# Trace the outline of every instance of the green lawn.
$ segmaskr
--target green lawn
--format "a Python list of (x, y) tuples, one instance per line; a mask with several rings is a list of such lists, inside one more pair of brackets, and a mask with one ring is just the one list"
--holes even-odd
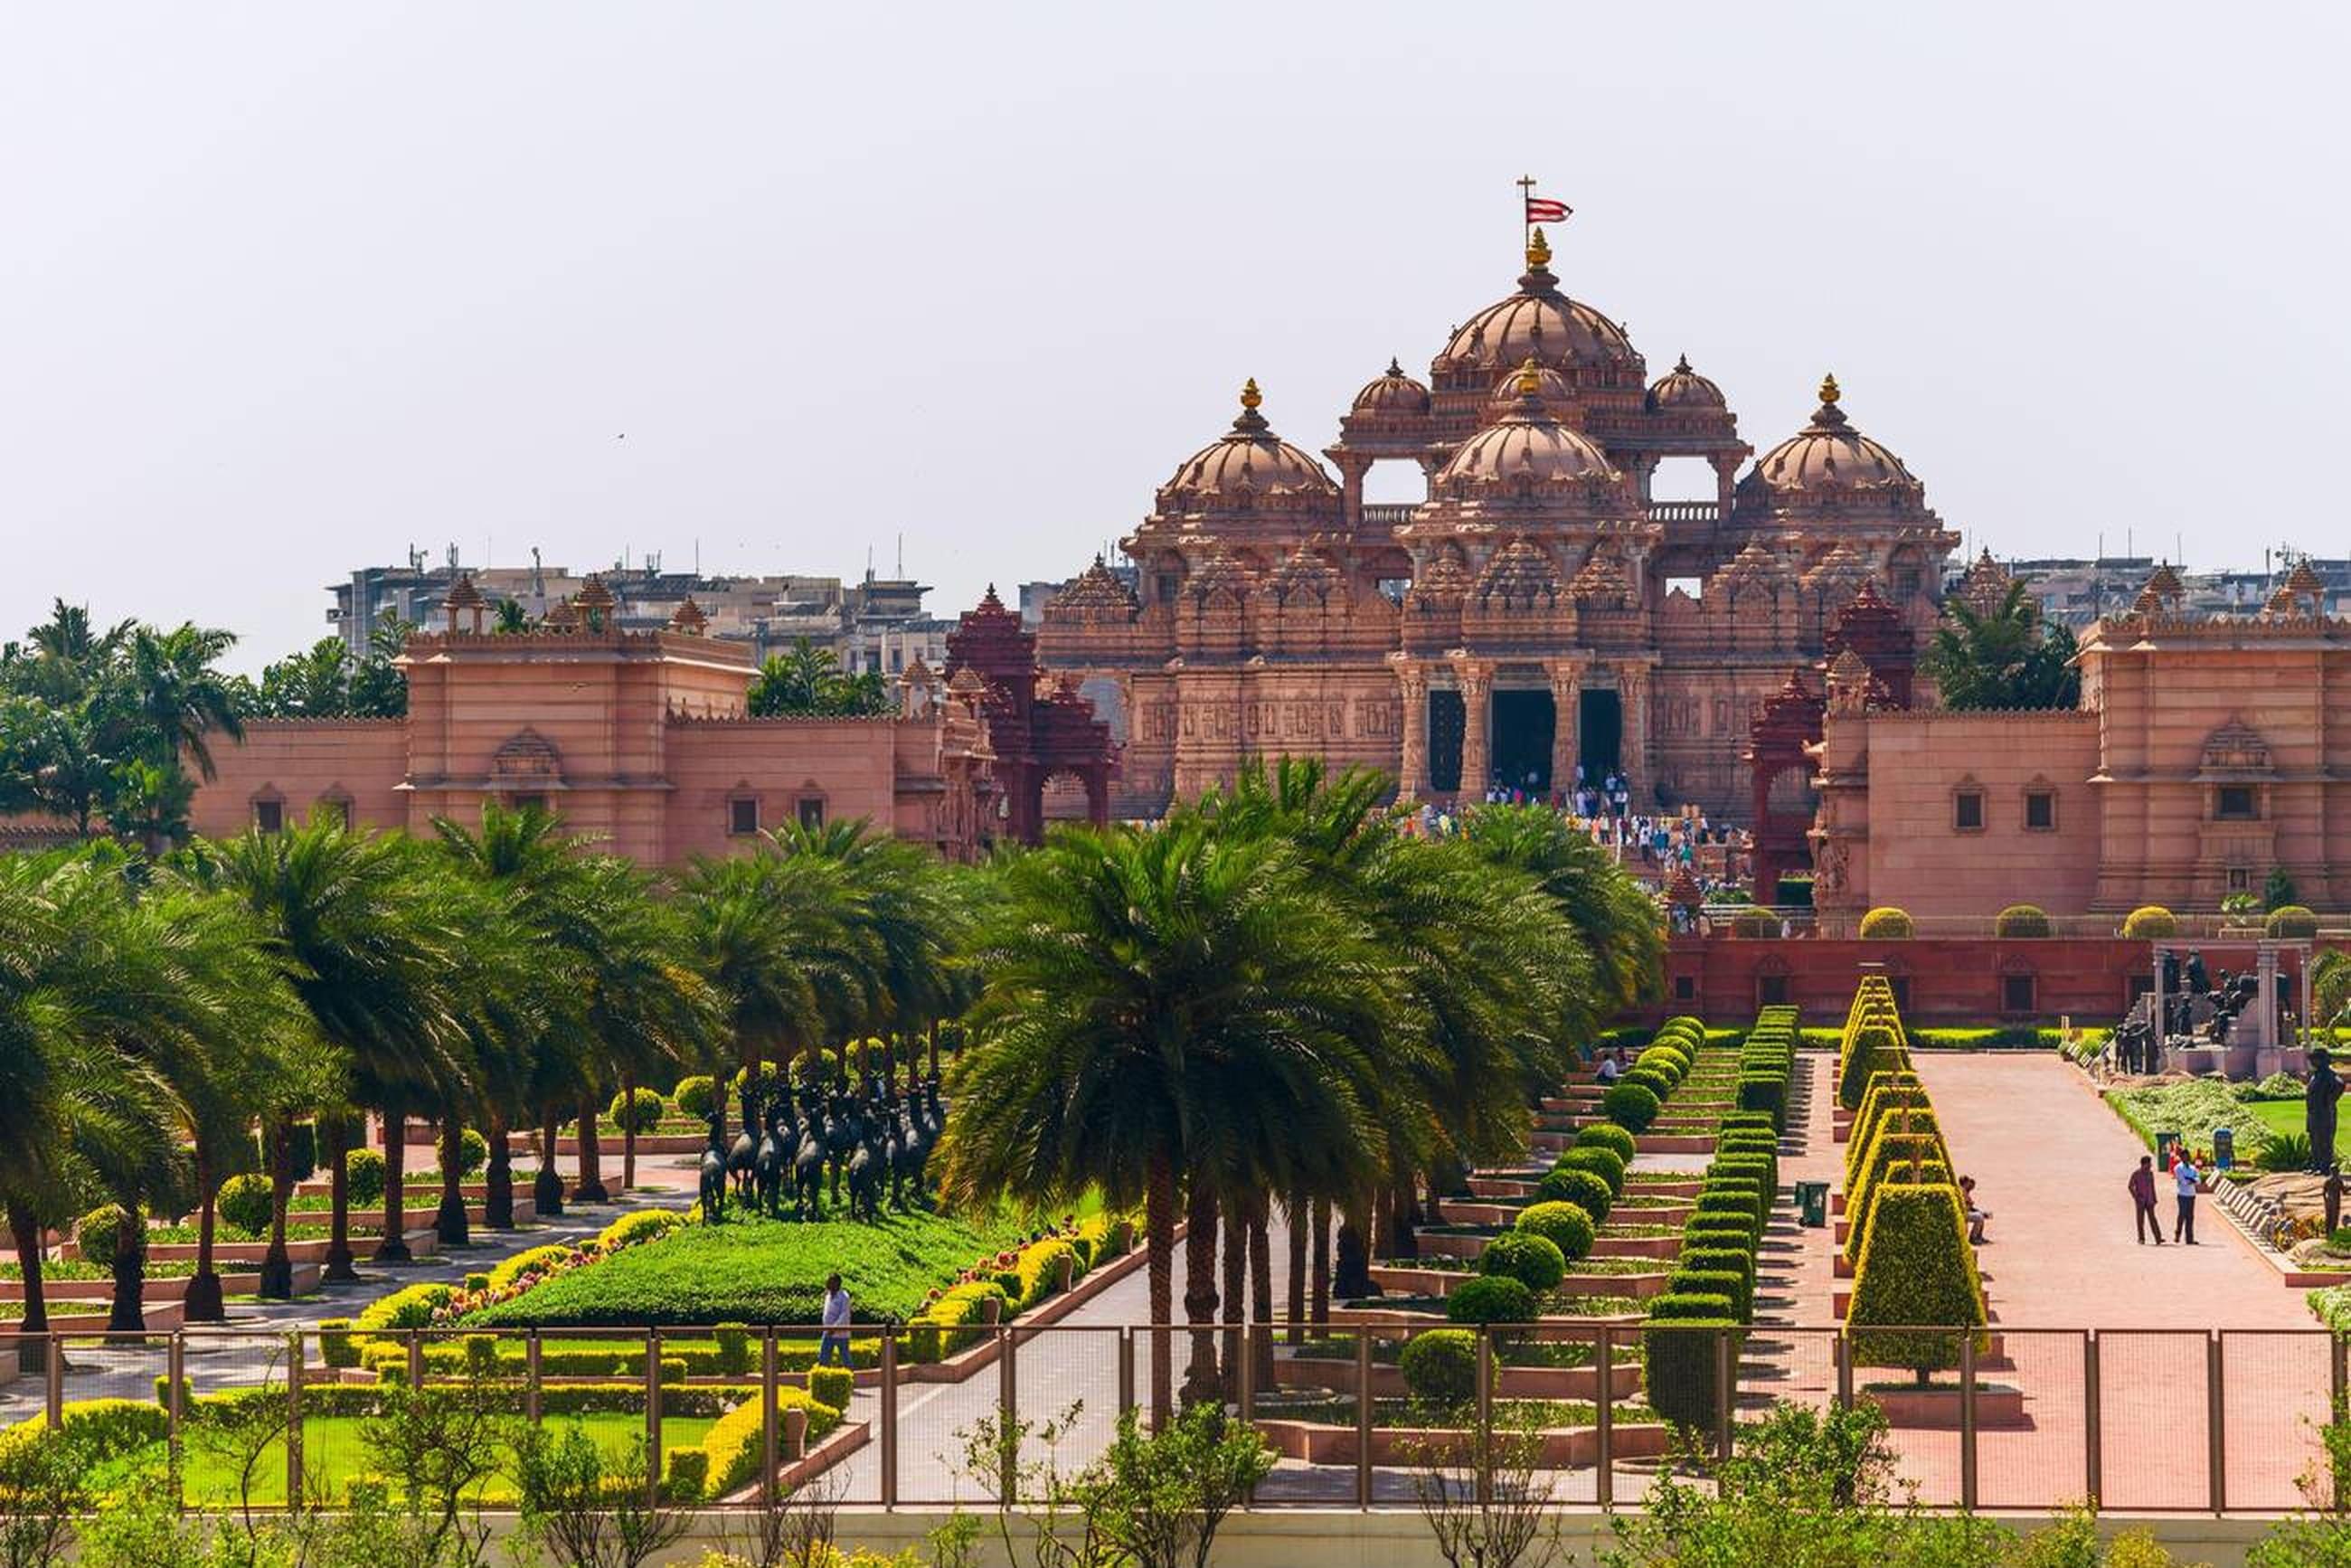
[(470, 1315), (467, 1327), (710, 1325), (726, 1322), (805, 1324), (820, 1322), (823, 1280), (830, 1271), (841, 1272), (860, 1319), (912, 1315), (931, 1289), (950, 1282), (957, 1270), (1022, 1239), (1027, 1228), (1011, 1217), (978, 1222), (925, 1213), (886, 1213), (879, 1223), (741, 1220), (684, 1227), (661, 1240), (624, 1250), (600, 1263), (562, 1274), (508, 1301)]

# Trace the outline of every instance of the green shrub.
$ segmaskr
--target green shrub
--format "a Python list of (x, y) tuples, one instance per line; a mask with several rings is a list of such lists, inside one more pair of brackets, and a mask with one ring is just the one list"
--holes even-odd
[(1760, 1243), (1760, 1229), (1750, 1214), (1722, 1212), (1695, 1215), (1684, 1225), (1683, 1249), (1728, 1247), (1750, 1253), (1755, 1252)]
[(1876, 1197), (1886, 1186), (1896, 1182), (1915, 1185), (1953, 1182), (1955, 1176), (1940, 1149), (1929, 1146), (1917, 1136), (1896, 1134), (1880, 1138), (1888, 1147), (1865, 1174), (1862, 1184), (1847, 1195), (1845, 1216), (1848, 1223), (1845, 1255), (1856, 1267), (1873, 1215)]
[(328, 1366), (340, 1369), (357, 1367), (360, 1364), (359, 1347), (351, 1333), (351, 1320), (344, 1318), (320, 1320), (318, 1328), (321, 1361)]
[(1994, 918), (1994, 936), (2002, 938), (2046, 938), (2053, 934), (2052, 923), (2044, 911), (2035, 905), (2021, 904), (2004, 907)]
[(1759, 1236), (1769, 1217), (1768, 1199), (1758, 1184), (1751, 1182), (1719, 1182), (1709, 1179), (1695, 1201), (1693, 1217), (1724, 1213), (1747, 1216), (1756, 1227)]
[(838, 1410), (846, 1410), (855, 1385), (855, 1376), (852, 1369), (837, 1365), (812, 1365), (807, 1373), (807, 1387), (812, 1400)]
[(664, 1103), (658, 1092), (641, 1087), (632, 1092), (616, 1092), (607, 1108), (607, 1117), (617, 1130), (643, 1134), (651, 1133), (658, 1124), (664, 1112)]
[(1578, 1261), (1589, 1254), (1595, 1233), (1594, 1222), (1587, 1212), (1570, 1202), (1552, 1201), (1534, 1204), (1520, 1211), (1515, 1223), (1516, 1229), (1551, 1240), (1567, 1262)]
[(1586, 1171), (1600, 1177), (1608, 1186), (1614, 1197), (1622, 1197), (1630, 1157), (1618, 1155), (1614, 1149), (1596, 1144), (1587, 1145), (1580, 1143), (1556, 1160), (1553, 1169)]
[(1856, 1033), (1852, 1048), (1846, 1051), (1839, 1081), (1839, 1103), (1848, 1110), (1858, 1110), (1872, 1076), (1878, 1071), (1899, 1071), (1905, 1067), (1901, 1042), (1891, 1028), (1878, 1024), (1865, 1024)]
[(373, 1208), (384, 1199), (387, 1179), (387, 1168), (382, 1154), (371, 1148), (353, 1148), (345, 1155), (346, 1186), (349, 1202), (355, 1208)]
[(663, 1209), (644, 1209), (623, 1215), (609, 1224), (600, 1232), (598, 1239), (607, 1249), (615, 1250), (657, 1239), (686, 1225), (686, 1218), (678, 1212)]
[(257, 1237), (269, 1228), (273, 1211), (272, 1186), (267, 1177), (249, 1173), (230, 1177), (221, 1185), (216, 1197), (216, 1211), (223, 1223), (247, 1237)]
[(1781, 918), (1766, 909), (1758, 907), (1740, 910), (1730, 918), (1730, 930), (1734, 936), (1750, 939), (1767, 939), (1780, 937), (1783, 925)]
[(676, 1086), (674, 1098), (682, 1115), (699, 1120), (706, 1120), (714, 1108), (716, 1091), (715, 1080), (706, 1075), (693, 1075), (681, 1080)]
[(915, 1361), (927, 1363), (944, 1360), (976, 1342), (985, 1330), (987, 1309), (983, 1303), (991, 1297), (998, 1302), (998, 1312), (1008, 1316), (1008, 1303), (1000, 1286), (990, 1280), (958, 1284), (946, 1290), (938, 1300), (925, 1307), (909, 1320), (908, 1354)]
[(1484, 1275), (1467, 1281), (1454, 1289), (1447, 1297), (1446, 1312), (1449, 1322), (1463, 1324), (1523, 1324), (1534, 1322), (1538, 1312), (1536, 1294), (1518, 1279), (1499, 1275)]
[(1561, 1249), (1544, 1235), (1513, 1229), (1493, 1239), (1478, 1259), (1480, 1274), (1515, 1279), (1537, 1293), (1547, 1291), (1558, 1286), (1566, 1272), (1567, 1261)]
[(1405, 1345), (1399, 1356), (1400, 1370), (1413, 1399), (1437, 1410), (1455, 1410), (1466, 1405), (1476, 1396), (1479, 1356), (1476, 1335), (1468, 1329), (1434, 1329), (1416, 1335)]
[(1855, 1358), (1863, 1364), (1912, 1368), (1923, 1385), (1932, 1372), (1958, 1364), (1959, 1334), (1891, 1332), (1869, 1325), (1980, 1329), (1986, 1320), (1983, 1298), (1958, 1190), (1949, 1184), (1886, 1183), (1879, 1190), (1856, 1267), (1847, 1321), (1853, 1334)]
[[(1671, 1096), (1676, 1084), (1664, 1072), (1635, 1066), (1619, 1078), (1616, 1087), (1637, 1086), (1649, 1092), (1661, 1104)], [(1606, 1098), (1604, 1094), (1604, 1105)]]
[(489, 1275), (485, 1271), (467, 1272), (464, 1277), (464, 1289), (469, 1292), (476, 1292), (486, 1290), (489, 1285)]
[(697, 1504), (708, 1496), (709, 1453), (703, 1448), (670, 1449), (667, 1453), (664, 1486), (664, 1496), (671, 1501), (681, 1504)]
[[(1751, 1321), (1757, 1267), (1755, 1255), (1740, 1249), (1686, 1246), (1675, 1262), (1674, 1278), (1686, 1270), (1705, 1279), (1724, 1273), (1735, 1277), (1738, 1288), (1731, 1293), (1733, 1315), (1742, 1322)], [(1681, 1286), (1670, 1283), (1668, 1293), (1680, 1293)]]
[(2147, 940), (2168, 938), (2177, 935), (2177, 921), (2171, 911), (2163, 906), (2151, 904), (2135, 909), (2126, 915), (2122, 926), (2122, 936), (2135, 940)]
[(99, 1263), (110, 1262), (118, 1245), (120, 1228), (129, 1218), (119, 1206), (109, 1204), (91, 1210), (78, 1221), (75, 1233), (78, 1246), (85, 1260)]
[(2274, 1133), (2256, 1152), (2254, 1158), (2257, 1167), (2266, 1173), (2307, 1171), (2312, 1162), (2314, 1150), (2307, 1134), (2299, 1132)]
[(1738, 1088), (1738, 1103), (1741, 1109), (1763, 1112), (1771, 1115), (1776, 1125), (1784, 1116), (1788, 1078), (1785, 1073), (1767, 1074), (1750, 1071), (1742, 1075)]
[[(721, 1417), (707, 1432), (701, 1446), (705, 1455), (706, 1498), (722, 1498), (749, 1483), (758, 1472), (763, 1448), (763, 1416), (759, 1399), (754, 1396)], [(807, 1440), (811, 1447), (839, 1425), (841, 1409), (820, 1404), (800, 1389), (779, 1389), (775, 1399), (780, 1430), (782, 1412), (798, 1406), (808, 1412)]]
[[(170, 1416), (162, 1403), (120, 1397), (100, 1397), (63, 1403), (58, 1429), (69, 1445), (78, 1467), (94, 1467), (140, 1452), (167, 1440)], [(48, 1429), (46, 1411), (37, 1411), (24, 1420), (0, 1432), (0, 1448)], [(36, 1552), (20, 1561), (42, 1562), (50, 1561)]]
[(354, 1328), (363, 1333), (429, 1327), (434, 1313), (449, 1303), (455, 1289), (446, 1282), (424, 1282), (402, 1288), (363, 1307), (353, 1321)]
[(1740, 1322), (1747, 1322), (1747, 1312), (1742, 1303), (1750, 1299), (1749, 1278), (1743, 1270), (1710, 1270), (1681, 1266), (1673, 1270), (1668, 1276), (1666, 1294), (1687, 1297), (1692, 1295), (1722, 1296), (1729, 1304), (1731, 1315)]
[[(1643, 1384), (1646, 1403), (1672, 1426), (1702, 1434), (1713, 1433), (1724, 1408), (1719, 1345), (1720, 1335), (1737, 1331), (1730, 1298), (1721, 1294), (1677, 1295), (1669, 1293), (1651, 1299), (1643, 1333)], [(1736, 1346), (1730, 1359), (1736, 1366)]]
[(1538, 1184), (1534, 1195), (1539, 1202), (1565, 1201), (1583, 1208), (1597, 1225), (1604, 1221), (1614, 1203), (1614, 1196), (1604, 1177), (1591, 1171), (1570, 1166), (1554, 1166)]
[(1860, 922), (1859, 936), (1864, 940), (1905, 940), (1915, 936), (1915, 926), (1910, 917), (1903, 909), (1888, 906), (1881, 906), (1868, 911)]
[(747, 1324), (723, 1323), (713, 1326), (716, 1364), (720, 1374), (736, 1375), (748, 1372), (752, 1367), (751, 1332)]
[(1687, 1077), (1691, 1066), (1691, 1057), (1670, 1046), (1659, 1045), (1644, 1050), (1635, 1060), (1633, 1071), (1656, 1074), (1670, 1087), (1677, 1086)]
[(1628, 1166), (1637, 1153), (1637, 1143), (1633, 1134), (1611, 1123), (1592, 1123), (1579, 1129), (1573, 1138), (1572, 1149), (1601, 1148), (1608, 1150), (1617, 1155), (1620, 1178), (1623, 1167)]
[(560, 1264), (571, 1256), (573, 1250), (569, 1245), (557, 1243), (534, 1247), (517, 1253), (493, 1266), (488, 1272), (489, 1286), (494, 1289), (501, 1289)]
[(2265, 935), (2272, 939), (2306, 939), (2315, 937), (2318, 928), (2317, 917), (2308, 907), (2288, 903), (2271, 911), (2264, 923)]
[(1604, 1092), (1602, 1100), (1603, 1111), (1609, 1120), (1636, 1134), (1647, 1128), (1656, 1119), (1661, 1105), (1661, 1097), (1647, 1086), (1629, 1082), (1620, 1082)]
[(1865, 1154), (1889, 1113), (1897, 1116), (1902, 1110), (1931, 1118), (1931, 1103), (1914, 1071), (1880, 1072), (1873, 1079), (1850, 1125), (1845, 1159), (1847, 1190)]
[(486, 1165), (488, 1152), (487, 1141), (480, 1132), (469, 1126), (460, 1129), (458, 1174), (461, 1179), (468, 1179), (480, 1173)]

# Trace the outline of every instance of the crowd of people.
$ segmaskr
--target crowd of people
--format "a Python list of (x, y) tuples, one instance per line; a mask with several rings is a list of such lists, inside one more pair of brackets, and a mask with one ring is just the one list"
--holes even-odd
[[(1622, 775), (1611, 771), (1595, 782), (1587, 779), (1579, 767), (1573, 789), (1542, 789), (1539, 775), (1530, 772), (1519, 783), (1497, 782), (1484, 790), (1484, 804), (1546, 805), (1585, 831), (1633, 870), (1668, 874), (1677, 867), (1689, 866), (1704, 886), (1712, 882), (1733, 886), (1739, 863), (1751, 848), (1751, 836), (1746, 830), (1713, 822), (1693, 804), (1651, 812), (1635, 811), (1628, 783)], [(1427, 801), (1408, 822), (1408, 828), (1430, 836), (1449, 836), (1458, 822), (1453, 809)]]

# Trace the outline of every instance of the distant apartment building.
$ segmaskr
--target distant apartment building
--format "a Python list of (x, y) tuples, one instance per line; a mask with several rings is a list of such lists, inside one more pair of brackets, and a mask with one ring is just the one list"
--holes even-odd
[[(946, 662), (946, 635), (955, 623), (925, 614), (923, 601), (928, 587), (908, 579), (878, 579), (870, 570), (862, 580), (802, 574), (745, 576), (665, 571), (656, 554), (635, 567), (614, 566), (596, 572), (617, 599), (621, 629), (648, 631), (666, 626), (689, 594), (707, 617), (709, 636), (747, 645), (755, 662), (789, 650), (800, 638), (834, 653), (845, 669), (898, 674), (917, 659), (935, 670)], [(335, 600), (326, 617), (349, 647), (363, 650), (377, 629), (395, 620), (413, 625), (431, 625), (462, 571), (493, 605), (510, 599), (533, 621), (584, 587), (589, 571), (548, 565), (462, 568), (454, 547), (437, 565), (413, 549), (405, 565), (360, 568), (328, 589)]]
[[(2001, 562), (2011, 576), (2025, 582), (2047, 619), (2079, 632), (2105, 616), (2126, 613), (2158, 561), (2154, 557), (2116, 557), (2024, 559)], [(2195, 615), (2251, 615), (2258, 612), (2298, 563), (2306, 563), (2324, 587), (2326, 613), (2337, 613), (2351, 592), (2351, 559), (2306, 557), (2278, 551), (2265, 570), (2223, 570), (2198, 572), (2173, 565), (2185, 591), (2183, 609)]]

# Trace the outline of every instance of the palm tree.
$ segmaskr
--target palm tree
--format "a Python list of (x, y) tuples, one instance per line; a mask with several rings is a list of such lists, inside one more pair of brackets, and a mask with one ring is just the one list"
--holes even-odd
[(2073, 666), (2076, 643), (2069, 628), (2045, 621), (2024, 580), (2011, 581), (2000, 603), (1981, 611), (1956, 595), (1944, 603), (1945, 617), (1920, 661), (1922, 671), (1933, 678), (1945, 706), (1954, 709), (2041, 709), (2072, 707), (2079, 701), (2079, 672)]
[(1585, 999), (1585, 1030), (1617, 1011), (1656, 995), (1662, 980), (1666, 930), (1654, 901), (1588, 834), (1576, 831), (1556, 813), (1537, 805), (1479, 807), (1467, 814), (1464, 837), (1485, 860), (1531, 874), (1573, 926), (1597, 967), (1598, 991)]
[[(1006, 918), (982, 953), (989, 980), (953, 1074), (956, 1109), (942, 1145), (943, 1189), (951, 1201), (1055, 1203), (1095, 1186), (1113, 1206), (1144, 1206), (1152, 1322), (1172, 1322), (1173, 1251), (1181, 1184), (1188, 1177), (1186, 1303), (1195, 1327), (1187, 1391), (1203, 1397), (1216, 1385), (1214, 1231), (1219, 1194), (1233, 1190), (1261, 1152), (1284, 1146), (1339, 1147), (1360, 1131), (1359, 1086), (1369, 1072), (1363, 1045), (1385, 1018), (1386, 988), (1360, 931), (1310, 890), (1288, 848), (1270, 840), (1223, 837), (1188, 813), (1155, 831), (1058, 831), (1043, 849), (1009, 863)], [(1165, 1420), (1172, 1406), (1170, 1358), (1154, 1357), (1153, 1415)]]
[(151, 760), (171, 766), (183, 755), (193, 760), (204, 781), (217, 777), (208, 738), (215, 733), (238, 740), (243, 735), (232, 682), (213, 667), (235, 642), (235, 634), (185, 623), (166, 633), (141, 625), (132, 632), (126, 652), (126, 675), (135, 715), (159, 751)]

